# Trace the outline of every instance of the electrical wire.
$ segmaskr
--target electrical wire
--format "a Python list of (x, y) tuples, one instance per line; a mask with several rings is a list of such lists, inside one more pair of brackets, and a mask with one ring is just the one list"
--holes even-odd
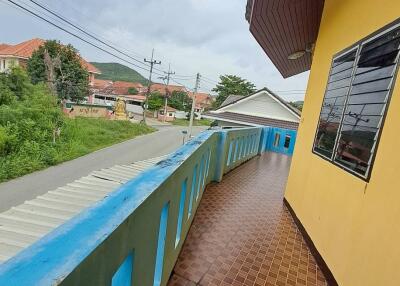
[(118, 49), (95, 36), (85, 30), (74, 24), (70, 21), (64, 17), (51, 10), (47, 7), (46, 6), (41, 4), (34, 0), (28, 0), (44, 10), (65, 22), (66, 23), (78, 30), (91, 38), (99, 42), (117, 52), (127, 57), (128, 58), (148, 67), (150, 67), (148, 65), (137, 59), (131, 56), (125, 52)]
[(63, 31), (80, 40), (98, 49), (127, 63), (131, 65), (141, 69), (149, 72), (150, 70), (131, 62), (101, 47), (78, 35), (77, 35), (63, 27), (54, 23), (51, 21), (21, 5), (12, 0), (5, 0), (26, 11), (34, 16), (51, 25)]
[[(41, 12), (25, 2), (24, 5), (13, 0), (1, 0), (6, 4), (26, 14), (31, 15), (51, 25), (84, 42), (95, 48), (112, 56), (130, 65), (148, 72), (150, 72), (150, 67), (141, 61), (118, 48), (109, 44), (98, 36), (95, 36), (86, 29), (81, 26), (76, 24), (37, 1), (33, 0), (28, 0), (48, 13), (52, 15), (52, 16)], [(190, 75), (174, 75), (173, 81), (193, 91), (194, 90), (177, 81), (178, 80), (190, 81), (195, 79), (195, 77)], [(136, 62), (134, 63), (94, 43), (80, 35), (79, 33), (85, 35), (128, 58)], [(202, 82), (211, 85), (218, 84), (218, 82), (202, 75)], [(72, 27), (78, 34), (74, 33), (64, 27), (62, 21)], [(161, 76), (165, 75), (153, 71), (155, 75)], [(164, 71), (153, 67), (154, 70), (164, 73)], [(137, 63), (144, 65), (140, 67)], [(57, 19), (53, 17), (54, 15)]]

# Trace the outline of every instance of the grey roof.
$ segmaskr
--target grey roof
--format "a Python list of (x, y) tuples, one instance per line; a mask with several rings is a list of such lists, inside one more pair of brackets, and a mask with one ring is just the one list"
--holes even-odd
[(223, 102), (220, 107), (221, 108), (236, 102), (244, 98), (245, 98), (245, 96), (239, 95), (229, 95)]
[(26, 248), (86, 208), (93, 205), (97, 202), (102, 200), (122, 185), (135, 177), (140, 173), (165, 158), (165, 156), (137, 162), (127, 165), (117, 165), (113, 167), (93, 172), (89, 175), (57, 189), (46, 193), (2, 213), (0, 213), (0, 264), (14, 256), (22, 250)]
[(214, 113), (210, 113), (210, 112), (203, 115), (205, 117), (211, 119), (232, 122), (238, 122), (248, 126), (266, 126), (277, 127), (286, 129), (297, 130), (299, 124), (296, 122), (282, 120), (263, 117), (249, 115), (231, 112)]
[[(301, 111), (296, 108), (292, 106), (286, 101), (266, 87), (260, 90), (259, 90), (248, 96), (232, 95), (228, 96), (228, 97), (221, 105), (219, 109), (238, 102), (248, 97), (252, 96), (261, 92), (264, 91), (266, 92), (279, 101), (298, 116), (300, 117), (301, 115)], [(229, 98), (232, 97), (231, 99)], [(227, 100), (230, 99), (229, 101)]]

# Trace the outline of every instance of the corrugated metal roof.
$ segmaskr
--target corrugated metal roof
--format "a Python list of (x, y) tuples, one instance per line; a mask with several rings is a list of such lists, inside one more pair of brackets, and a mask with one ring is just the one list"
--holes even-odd
[(166, 157), (165, 155), (147, 160), (139, 161), (129, 165), (117, 165), (113, 167), (93, 172), (87, 176), (68, 184), (67, 185), (48, 192), (34, 199), (12, 208), (0, 214), (0, 264), (9, 259), (25, 248), (26, 248), (86, 208), (103, 199), (123, 184), (131, 180), (144, 170), (152, 166)]

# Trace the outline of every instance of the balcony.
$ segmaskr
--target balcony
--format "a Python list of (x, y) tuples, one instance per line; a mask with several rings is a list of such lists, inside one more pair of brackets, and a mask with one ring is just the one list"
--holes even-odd
[(206, 131), (157, 164), (123, 186), (95, 205), (85, 210), (0, 266), (0, 285), (105, 285), (109, 286), (176, 285), (327, 285), (325, 280), (286, 207), (283, 203), (283, 193), (296, 136), (296, 131), (276, 128), (245, 128), (225, 131)]
[(325, 279), (309, 250), (301, 234), (294, 223), (290, 213), (283, 203), (283, 193), (290, 166), (291, 156), (269, 152), (254, 158), (227, 174), (219, 184), (212, 184), (206, 189), (168, 285), (172, 286), (211, 285), (326, 285)]

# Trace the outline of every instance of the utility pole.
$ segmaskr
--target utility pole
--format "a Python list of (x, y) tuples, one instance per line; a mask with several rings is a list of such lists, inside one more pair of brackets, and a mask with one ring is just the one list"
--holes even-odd
[(168, 72), (164, 72), (166, 75), (166, 89), (165, 98), (164, 113), (163, 122), (165, 122), (166, 113), (167, 113), (168, 96), (168, 88), (170, 80), (170, 76), (175, 74), (175, 72), (171, 72), (171, 68), (169, 63), (169, 65)]
[(199, 88), (201, 75), (199, 74), (201, 73), (197, 73), (196, 78), (196, 82), (194, 91), (193, 95), (191, 111), (190, 117), (189, 130), (188, 135), (188, 139), (190, 139), (192, 135), (193, 122), (194, 118), (194, 114), (196, 102), (196, 96)]
[(148, 89), (146, 93), (145, 106), (144, 104), (143, 113), (143, 123), (146, 124), (146, 114), (148, 107), (148, 98), (151, 90), (152, 80), (153, 66), (156, 64), (160, 65), (162, 61), (158, 61), (154, 60), (154, 50), (153, 48), (152, 53), (151, 59), (149, 62), (145, 57), (144, 62), (146, 63), (150, 63), (150, 67), (149, 82)]

